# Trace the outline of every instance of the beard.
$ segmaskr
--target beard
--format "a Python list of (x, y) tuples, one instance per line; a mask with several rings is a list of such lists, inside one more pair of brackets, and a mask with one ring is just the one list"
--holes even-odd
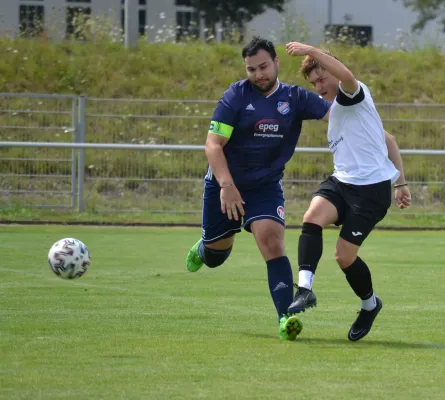
[(266, 85), (262, 87), (255, 84), (252, 85), (258, 90), (263, 93), (267, 93), (268, 92), (272, 89), (276, 82), (276, 80), (270, 82)]
[(263, 86), (259, 86), (253, 82), (251, 82), (254, 87), (259, 91), (263, 93), (266, 93), (270, 91), (274, 86), (276, 84), (278, 75), (276, 73), (275, 77), (268, 82)]

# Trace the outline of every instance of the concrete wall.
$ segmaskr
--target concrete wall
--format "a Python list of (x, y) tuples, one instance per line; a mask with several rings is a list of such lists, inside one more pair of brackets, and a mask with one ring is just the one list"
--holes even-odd
[(12, 36), (16, 36), (18, 32), (19, 20), (19, 0), (0, 0), (0, 34)]
[[(373, 29), (373, 43), (379, 45), (386, 45), (390, 47), (400, 47), (401, 42), (408, 44), (414, 42), (421, 45), (430, 43), (445, 43), (445, 35), (438, 24), (430, 22), (420, 35), (412, 34), (411, 29), (417, 18), (417, 14), (404, 7), (402, 1), (384, 0), (332, 0), (332, 24), (342, 24), (347, 23), (357, 25), (371, 25)], [(284, 15), (280, 15), (274, 11), (268, 11), (262, 15), (255, 18), (248, 26), (248, 36), (259, 34), (270, 37), (277, 41), (288, 41), (293, 34), (295, 39), (302, 39), (316, 45), (323, 40), (325, 24), (329, 23), (329, 0), (291, 0)]]
[[(329, 22), (330, 16), (333, 24), (344, 24), (346, 19), (350, 24), (361, 25), (371, 25), (373, 29), (373, 43), (379, 45), (386, 45), (390, 47), (400, 47), (402, 41), (408, 44), (414, 41), (421, 45), (428, 43), (445, 43), (445, 35), (437, 24), (431, 22), (420, 35), (411, 34), (411, 26), (416, 20), (416, 14), (405, 8), (401, 1), (382, 0), (290, 0), (287, 10), (282, 16), (274, 11), (269, 11), (257, 17), (247, 25), (247, 38), (257, 34), (268, 37), (277, 42), (285, 42), (292, 39), (308, 41), (313, 44), (318, 44), (324, 38), (324, 26)], [(176, 10), (188, 11), (183, 7), (175, 7), (175, 0), (147, 0), (147, 33), (150, 40), (164, 40), (168, 38), (174, 39), (174, 30), (176, 26)], [(64, 0), (45, 0), (41, 2), (28, 2), (28, 4), (43, 4), (45, 8), (45, 22), (49, 36), (54, 39), (59, 39), (64, 37), (66, 29), (66, 7), (76, 5), (76, 3), (68, 3)], [(19, 18), (19, 4), (25, 4), (17, 0), (0, 0), (0, 33), (7, 33), (14, 36), (18, 34)], [(120, 28), (121, 0), (93, 0), (90, 6), (94, 17), (107, 15), (107, 18)], [(137, 30), (138, 23), (137, 18), (132, 23), (133, 28)], [(329, 1), (332, 5), (332, 15), (329, 14)], [(138, 0), (131, 0), (138, 9)]]
[(147, 14), (148, 36), (150, 40), (161, 40), (164, 38), (169, 38), (174, 39), (176, 35), (173, 31), (176, 26), (176, 8), (174, 0), (165, 0), (159, 1), (151, 0), (147, 0)]

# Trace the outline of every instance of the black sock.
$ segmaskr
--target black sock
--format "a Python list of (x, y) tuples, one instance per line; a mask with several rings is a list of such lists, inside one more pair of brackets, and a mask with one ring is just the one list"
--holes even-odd
[(289, 306), (293, 300), (293, 276), (291, 266), (287, 256), (283, 256), (267, 261), (268, 280), (270, 292), (280, 319), (283, 314), (286, 314)]
[(204, 263), (206, 265), (210, 268), (215, 268), (223, 264), (230, 254), (232, 250), (232, 246), (228, 249), (224, 250), (216, 250), (207, 248), (202, 241), (199, 246), (198, 251), (199, 256)]
[(316, 224), (309, 223), (303, 223), (302, 232), (299, 238), (298, 255), (299, 270), (307, 270), (315, 273), (317, 266), (322, 255), (323, 249), (322, 227)]
[(359, 257), (358, 256), (354, 262), (351, 265), (345, 269), (343, 271), (350, 286), (358, 297), (359, 297), (363, 300), (370, 298), (373, 294), (372, 280), (370, 271), (368, 267), (364, 261)]

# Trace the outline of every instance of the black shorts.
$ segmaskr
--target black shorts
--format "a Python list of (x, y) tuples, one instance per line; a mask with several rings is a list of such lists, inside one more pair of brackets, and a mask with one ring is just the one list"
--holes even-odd
[(331, 175), (328, 179), (321, 183), (314, 196), (320, 196), (326, 199), (336, 207), (338, 215), (338, 219), (335, 225), (342, 225), (340, 236), (347, 241), (360, 246), (373, 229), (377, 223), (383, 219), (391, 205), (392, 195), (391, 181), (390, 180), (368, 185), (354, 185), (341, 182), (336, 178)]

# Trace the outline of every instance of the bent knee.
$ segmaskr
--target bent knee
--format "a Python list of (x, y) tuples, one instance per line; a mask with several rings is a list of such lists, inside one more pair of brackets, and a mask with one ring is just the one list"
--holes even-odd
[(260, 244), (262, 251), (267, 253), (272, 256), (279, 257), (284, 255), (284, 241), (281, 236), (272, 234), (273, 235), (264, 235), (260, 240)]
[(282, 238), (277, 235), (272, 235), (267, 238), (266, 246), (269, 252), (274, 253), (280, 254), (284, 252), (284, 240), (282, 240)]
[(316, 224), (323, 227), (336, 222), (338, 218), (338, 213), (336, 208), (331, 202), (320, 196), (315, 196), (312, 200), (308, 210), (304, 213), (303, 222)]
[(204, 245), (202, 256), (203, 262), (210, 268), (215, 268), (223, 264), (230, 255), (232, 250), (232, 247), (229, 248), (225, 250), (216, 250), (208, 248)]
[(356, 252), (346, 251), (343, 249), (336, 248), (335, 253), (335, 258), (338, 265), (343, 269), (349, 267), (354, 262), (357, 257), (357, 253)]
[(310, 223), (318, 225), (322, 227), (323, 228), (328, 225), (335, 222), (336, 218), (333, 217), (332, 218), (330, 214), (322, 209), (318, 208), (309, 208), (305, 213), (303, 217), (303, 223)]
[(303, 222), (306, 223), (311, 223), (315, 224), (317, 223), (317, 219), (318, 211), (317, 211), (313, 209), (308, 209), (304, 214), (303, 218)]

